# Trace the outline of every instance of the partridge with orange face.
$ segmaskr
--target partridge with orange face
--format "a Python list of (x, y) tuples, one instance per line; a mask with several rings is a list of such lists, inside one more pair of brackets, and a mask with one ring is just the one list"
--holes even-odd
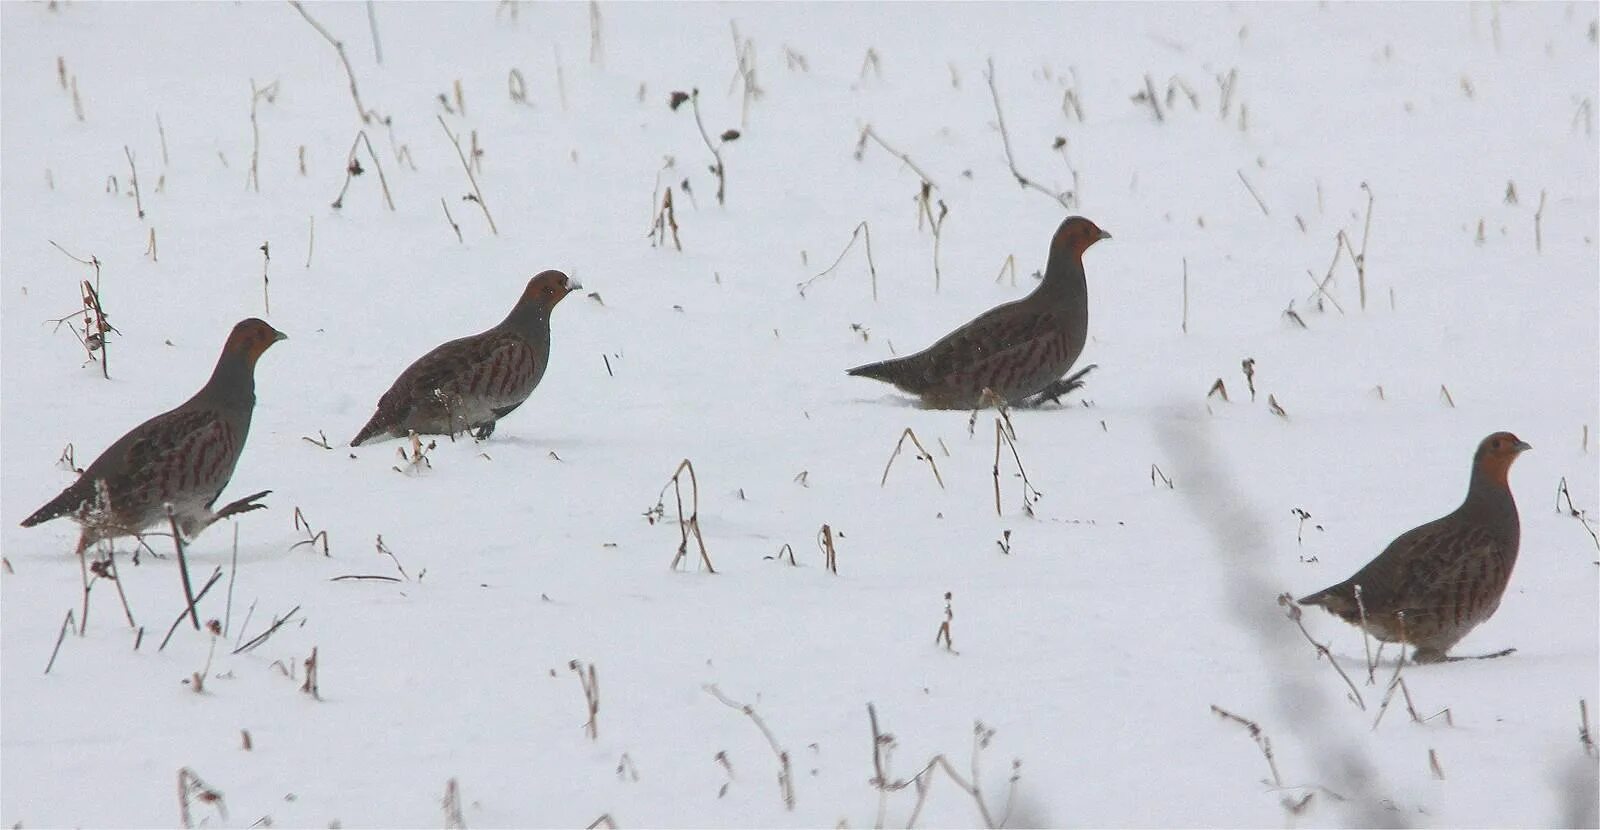
[(166, 521), (169, 504), (181, 532), (190, 539), (220, 518), (265, 507), (255, 501), (271, 492), (265, 490), (213, 512), (212, 506), (230, 480), (248, 434), (255, 402), (254, 368), (263, 351), (287, 337), (260, 319), (250, 318), (235, 325), (207, 383), (185, 403), (134, 428), (104, 451), (71, 486), (20, 523), (26, 528), (66, 515), (82, 527), (78, 551), (105, 539), (135, 535)]
[(454, 434), (471, 430), (481, 440), (493, 433), (497, 420), (512, 412), (530, 396), (545, 372), (551, 348), (550, 315), (555, 305), (580, 286), (560, 271), (547, 270), (531, 278), (515, 307), (503, 321), (484, 332), (445, 343), (424, 355), (404, 370), (378, 403), (376, 412), (349, 444), (356, 447), (375, 437), (403, 437), (413, 431), (422, 434)]
[(1092, 245), (1111, 236), (1085, 217), (1073, 216), (1063, 220), (1054, 235), (1043, 280), (1027, 297), (991, 309), (917, 354), (849, 369), (848, 374), (884, 381), (921, 398), (924, 405), (934, 408), (974, 408), (986, 402), (986, 391), (1004, 403), (1021, 404), (1059, 396), (1082, 384), (1077, 381), (1093, 366), (1063, 380), (1080, 355), (1087, 340), (1087, 286), (1081, 255)]
[(1300, 604), (1320, 606), (1357, 627), (1365, 616), (1366, 629), (1381, 641), (1413, 644), (1417, 663), (1443, 662), (1449, 649), (1497, 610), (1519, 551), (1520, 527), (1517, 509), (1508, 485), (1508, 471), (1516, 457), (1531, 447), (1509, 432), (1496, 432), (1483, 440), (1475, 452), (1467, 497), (1453, 513), (1400, 535), (1376, 558), (1347, 580), (1298, 600)]

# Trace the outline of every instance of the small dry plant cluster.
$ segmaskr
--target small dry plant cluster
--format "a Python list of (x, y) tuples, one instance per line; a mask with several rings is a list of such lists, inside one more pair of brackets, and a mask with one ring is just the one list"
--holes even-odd
[(869, 702), (867, 706), (872, 736), (873, 776), (870, 782), (880, 793), (875, 827), (885, 827), (889, 794), (914, 788), (916, 800), (905, 823), (907, 827), (915, 827), (923, 809), (936, 774), (941, 771), (963, 792), (973, 800), (982, 826), (988, 828), (1004, 827), (1009, 818), (1020, 778), (1021, 762), (1019, 758), (1012, 761), (1004, 809), (997, 816), (983, 792), (980, 761), (982, 751), (988, 747), (997, 732), (980, 721), (974, 723), (973, 740), (969, 770), (965, 776), (955, 768), (944, 754), (935, 755), (910, 778), (894, 778), (891, 771), (892, 754), (897, 745), (894, 735), (881, 731), (875, 706)]
[[(652, 525), (665, 519), (664, 496), (669, 487), (674, 491), (677, 513), (677, 521), (681, 537), (680, 544), (670, 566), (675, 571), (688, 556), (688, 548), (691, 534), (697, 544), (703, 569), (710, 573), (716, 573), (705, 546), (698, 521), (698, 487), (696, 474), (690, 460), (683, 459), (667, 483), (660, 492), (656, 504), (644, 512), (644, 518)], [(682, 478), (686, 472), (691, 490), (691, 505), (689, 513), (685, 515), (682, 494)]]
[(81, 309), (50, 321), (59, 329), (63, 324), (72, 332), (86, 353), (85, 364), (98, 362), (104, 378), (109, 379), (107, 343), (110, 334), (121, 334), (109, 322), (101, 301), (100, 287), (101, 281), (101, 261), (93, 255), (86, 259), (68, 252), (53, 240), (50, 244), (77, 263), (93, 268), (94, 278), (92, 282), (86, 279), (79, 282)]

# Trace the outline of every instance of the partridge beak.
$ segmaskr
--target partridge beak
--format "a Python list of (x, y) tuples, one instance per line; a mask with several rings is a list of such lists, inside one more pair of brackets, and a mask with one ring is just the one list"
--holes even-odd
[(1520, 453), (1532, 449), (1531, 445), (1524, 441), (1519, 440), (1513, 445), (1513, 449)]
[(274, 342), (282, 341), (288, 339), (288, 335), (280, 331), (275, 332)]
[(566, 289), (569, 291), (577, 291), (582, 290), (583, 286), (577, 281), (568, 276), (566, 283)]
[(1099, 232), (1098, 240), (1107, 240), (1112, 238), (1112, 235), (1108, 232), (1102, 229)]

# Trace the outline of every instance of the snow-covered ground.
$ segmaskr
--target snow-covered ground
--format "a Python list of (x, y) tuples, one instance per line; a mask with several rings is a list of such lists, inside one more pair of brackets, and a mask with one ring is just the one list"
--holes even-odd
[[(599, 4), (436, 4), (376, 5), (379, 63), (366, 4), (305, 7), (346, 49), (363, 106), (380, 114), (341, 209), (332, 208), (361, 119), (334, 48), (288, 4), (3, 4), (3, 30), (3, 510), (3, 713), (0, 816), (6, 826), (157, 826), (179, 824), (178, 770), (188, 768), (223, 798), (188, 808), (206, 826), (438, 826), (452, 778), (466, 826), (584, 826), (606, 813), (620, 826), (905, 826), (918, 808), (918, 786), (879, 793), (868, 704), (894, 742), (886, 778), (905, 782), (938, 753), (979, 786), (991, 821), (1017, 825), (1594, 825), (1597, 769), (1579, 741), (1579, 699), (1597, 710), (1597, 543), (1553, 498), (1564, 477), (1576, 509), (1599, 515), (1595, 4)], [(16, 523), (73, 479), (56, 461), (69, 442), (81, 467), (127, 429), (198, 389), (230, 324), (256, 314), (291, 335), (261, 360), (254, 428), (227, 498), (271, 488), (270, 509), (236, 521), (207, 531), (190, 550), (195, 579), (225, 573), (198, 609), (228, 627), (219, 641), (184, 624), (157, 649), (183, 602), (176, 558), (119, 559), (137, 639), (110, 584), (95, 585), (86, 635), (68, 636), (43, 674), (81, 581), (69, 522), (25, 530)], [(1501, 610), (1457, 651), (1519, 650), (1505, 659), (1403, 669), (1420, 725), (1398, 694), (1377, 726), (1394, 650), (1369, 684), (1359, 632), (1313, 609), (1304, 621), (1353, 679), (1366, 711), (1274, 602), (1343, 579), (1400, 532), (1456, 506), (1476, 441), (1502, 428), (1535, 445), (1511, 473), (1522, 507), (1522, 555)], [(996, 516), (994, 413), (930, 412), (844, 368), (914, 349), (1029, 286), (1059, 220), (1081, 212), (1115, 235), (1088, 253), (1093, 374), (1080, 402), (1011, 414), (1028, 481), (1042, 493), (1028, 514), (1010, 450), (1003, 450)], [(554, 313), (554, 359), (541, 387), (486, 443), (440, 441), (424, 474), (398, 473), (397, 442), (344, 448), (395, 374), (429, 347), (499, 321), (531, 273), (553, 266), (585, 284)], [(94, 275), (50, 244), (102, 261), (101, 298), (113, 324), (108, 381), (56, 319), (79, 307), (78, 281)], [(657, 522), (646, 516), (682, 458), (697, 473), (700, 524), (716, 574), (668, 569), (680, 539), (672, 490)], [(987, 817), (941, 768), (931, 774), (918, 826), (981, 825)], [(691, 105), (669, 109), (670, 94), (693, 89), (712, 143), (726, 129), (724, 206)], [(652, 200), (672, 184), (682, 251), (651, 245)], [(1017, 170), (1050, 191), (1077, 187), (1071, 211), (1009, 172), (985, 66), (989, 58)], [(940, 240), (918, 221), (919, 173), (861, 134), (865, 125), (932, 179)], [(475, 175), (499, 232), (492, 234), (438, 117), (481, 155)], [(1365, 256), (1366, 307), (1348, 254), (1317, 301), (1341, 229)], [(907, 426), (932, 453), (943, 487), (908, 442), (880, 487), (886, 461)], [(576, 659), (598, 678), (597, 736), (591, 740)], [(859, 239), (831, 274), (814, 281), (866, 222), (879, 299)], [(1249, 733), (1211, 705), (1260, 723), (1279, 783)], [(293, 608), (294, 618), (251, 652), (230, 653)], [(297, 547), (296, 507), (330, 548)], [(775, 747), (788, 754), (794, 803), (785, 809)], [(954, 653), (935, 643), (949, 594)], [(817, 540), (828, 525), (839, 572), (827, 571)], [(761, 94), (745, 99), (737, 42)], [(315, 651), (320, 700), (300, 691)], [(994, 731), (973, 767), (974, 722)], [(1254, 402), (1239, 367), (1254, 358)]]

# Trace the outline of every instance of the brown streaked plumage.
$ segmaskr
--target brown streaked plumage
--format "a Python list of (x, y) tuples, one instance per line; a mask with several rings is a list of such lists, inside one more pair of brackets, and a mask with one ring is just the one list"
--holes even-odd
[(212, 506), (230, 480), (247, 438), (254, 406), (254, 370), (261, 353), (286, 336), (258, 318), (248, 318), (234, 327), (207, 383), (186, 402), (139, 425), (112, 444), (81, 475), (77, 481), (21, 523), (26, 528), (66, 515), (82, 527), (79, 551), (102, 540), (134, 535), (167, 521), (166, 505), (171, 505), (181, 532), (190, 539), (219, 519), (265, 506), (254, 502), (271, 491), (260, 492), (213, 511)]
[(884, 381), (921, 398), (924, 405), (935, 408), (973, 408), (983, 403), (985, 388), (1005, 402), (1017, 404), (1039, 396), (1053, 397), (1073, 389), (1086, 369), (1063, 383), (1062, 378), (1079, 358), (1087, 338), (1087, 288), (1081, 255), (1092, 245), (1111, 236), (1085, 217), (1073, 216), (1063, 220), (1053, 237), (1043, 281), (1026, 297), (993, 308), (916, 354), (849, 369), (848, 374)]
[(1531, 447), (1509, 432), (1496, 432), (1483, 440), (1475, 452), (1467, 497), (1453, 513), (1400, 535), (1377, 557), (1347, 580), (1297, 600), (1303, 605), (1317, 605), (1359, 627), (1363, 610), (1356, 602), (1355, 587), (1359, 585), (1368, 630), (1381, 641), (1406, 643), (1415, 646), (1414, 661), (1422, 663), (1445, 661), (1448, 650), (1497, 610), (1518, 554), (1521, 525), (1508, 481), (1508, 470), (1518, 455)]
[(406, 368), (379, 401), (374, 415), (349, 444), (356, 447), (376, 437), (403, 437), (414, 431), (420, 434), (453, 434), (472, 430), (479, 439), (490, 436), (497, 421), (521, 405), (540, 382), (548, 362), (550, 347), (550, 313), (555, 305), (580, 286), (560, 271), (547, 270), (533, 277), (510, 314), (497, 325), (481, 333), (447, 342), (429, 352)]

